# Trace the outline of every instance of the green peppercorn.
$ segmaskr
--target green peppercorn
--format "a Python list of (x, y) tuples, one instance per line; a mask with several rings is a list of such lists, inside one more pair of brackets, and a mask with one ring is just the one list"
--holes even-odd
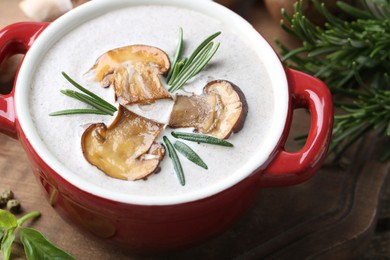
[(0, 196), (0, 198), (4, 199), (4, 200), (8, 201), (14, 198), (14, 194), (11, 190), (7, 190), (3, 192), (2, 192)]
[(7, 202), (7, 210), (14, 214), (15, 214), (19, 213), (21, 209), (21, 205), (20, 201), (19, 201), (15, 199), (12, 199)]
[(11, 190), (7, 190), (3, 192), (0, 195), (0, 208), (4, 207), (5, 205), (6, 207), (7, 202), (15, 197), (14, 196), (14, 195), (12, 191)]

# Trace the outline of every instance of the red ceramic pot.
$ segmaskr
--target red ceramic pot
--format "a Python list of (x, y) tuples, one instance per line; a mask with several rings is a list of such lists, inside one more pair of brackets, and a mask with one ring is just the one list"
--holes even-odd
[[(333, 120), (333, 113), (331, 96), (325, 84), (312, 76), (290, 69), (285, 69), (272, 49), (260, 35), (244, 20), (229, 10), (211, 1), (204, 1), (200, 4), (181, 0), (172, 1), (154, 0), (147, 1), (149, 3), (176, 5), (216, 17), (239, 28), (243, 34), (249, 35), (266, 55), (267, 62), (272, 68), (271, 78), (279, 84), (274, 84), (275, 92), (279, 93), (275, 100), (277, 110), (269, 139), (269, 146), (262, 149), (255, 164), (222, 183), (195, 194), (178, 198), (155, 198), (151, 199), (127, 197), (108, 192), (80, 180), (63, 165), (54, 159), (50, 152), (40, 140), (29, 115), (28, 90), (36, 63), (46, 50), (66, 32), (93, 17), (118, 8), (143, 5), (146, 1), (116, 1), (93, 1), (70, 12), (51, 24), (35, 23), (20, 23), (11, 25), (0, 31), (0, 63), (15, 53), (26, 53), (11, 94), (0, 96), (0, 131), (20, 140), (33, 166), (34, 173), (50, 203), (59, 214), (73, 225), (107, 242), (134, 250), (149, 251), (171, 250), (198, 243), (226, 229), (246, 210), (262, 187), (288, 186), (304, 182), (314, 175), (324, 161), (330, 140)], [(307, 108), (311, 114), (311, 126), (306, 144), (298, 152), (288, 152), (283, 149), (290, 127), (292, 113), (295, 108)]]

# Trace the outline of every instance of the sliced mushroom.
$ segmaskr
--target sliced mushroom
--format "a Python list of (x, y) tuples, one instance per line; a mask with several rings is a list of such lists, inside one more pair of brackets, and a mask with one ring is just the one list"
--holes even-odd
[(216, 105), (217, 99), (216, 95), (212, 94), (211, 95), (203, 96), (191, 95), (193, 96), (184, 96), (178, 95), (176, 98), (175, 103), (173, 107), (170, 119), (169, 126), (173, 128), (182, 128), (193, 127), (197, 129), (202, 131), (206, 131), (211, 128), (214, 122), (216, 114)]
[(245, 96), (239, 87), (230, 82), (223, 80), (217, 80), (207, 84), (203, 92), (207, 95), (214, 94), (219, 97), (219, 101), (217, 107), (218, 115), (215, 122), (215, 127), (206, 133), (221, 139), (226, 139), (230, 136), (232, 132), (237, 133), (243, 128), (248, 111), (248, 107)]
[(170, 68), (170, 62), (169, 58), (165, 52), (155, 47), (143, 45), (132, 45), (111, 50), (100, 56), (88, 73), (92, 73), (96, 80), (101, 83), (103, 87), (114, 86), (116, 97), (121, 103), (126, 105), (133, 104), (145, 104), (152, 103), (158, 99), (170, 99), (171, 95), (167, 92), (161, 83), (159, 75), (166, 75)]
[(208, 134), (221, 139), (226, 139), (230, 136), (232, 132), (237, 132), (241, 130), (244, 124), (248, 110), (248, 106), (244, 95), (240, 88), (230, 82), (223, 80), (216, 80), (207, 84), (204, 89), (204, 95), (200, 96), (177, 96), (172, 112), (169, 124), (170, 128), (179, 128), (194, 127), (196, 132)]
[(102, 123), (94, 124), (87, 128), (82, 137), (82, 148), (84, 156), (88, 162), (97, 167), (106, 174), (112, 177), (125, 180), (137, 180), (142, 179), (155, 172), (158, 171), (158, 166), (165, 154), (165, 148), (161, 145), (155, 142), (156, 139), (163, 129), (163, 125), (137, 115), (120, 106), (118, 114), (113, 123), (108, 127)]

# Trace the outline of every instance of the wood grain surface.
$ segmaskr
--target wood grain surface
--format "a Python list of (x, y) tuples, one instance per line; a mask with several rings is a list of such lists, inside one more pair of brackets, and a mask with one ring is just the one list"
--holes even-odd
[[(378, 162), (378, 158), (384, 146), (389, 144), (374, 136), (361, 141), (350, 153), (348, 157), (349, 163), (344, 168), (328, 164), (323, 167), (314, 178), (303, 184), (292, 187), (265, 189), (260, 192), (254, 204), (242, 218), (226, 232), (203, 244), (186, 250), (165, 255), (151, 256), (146, 255), (142, 256), (120, 250), (87, 238), (61, 219), (47, 202), (34, 178), (25, 154), (18, 141), (0, 134), (0, 190), (10, 189), (14, 191), (16, 198), (22, 202), (23, 214), (35, 210), (41, 211), (42, 217), (26, 224), (39, 230), (55, 243), (78, 259), (264, 259), (303, 259), (307, 258), (324, 259), (354, 259), (363, 256), (375, 229), (380, 195), (383, 187), (388, 189), (390, 185), (384, 186), (385, 180), (388, 175), (390, 164)], [(258, 3), (253, 6), (241, 8), (241, 12), (268, 41), (276, 48), (273, 42), (277, 38), (292, 45), (297, 44), (286, 35), (270, 17), (262, 4)], [(17, 7), (19, 1), (11, 0), (0, 0), (0, 28), (13, 22), (28, 20)], [(295, 113), (291, 134), (292, 137), (307, 131), (310, 121), (306, 111), (300, 110)], [(21, 244), (15, 243), (11, 259), (25, 259)], [(289, 140), (288, 149), (299, 149), (299, 144)]]

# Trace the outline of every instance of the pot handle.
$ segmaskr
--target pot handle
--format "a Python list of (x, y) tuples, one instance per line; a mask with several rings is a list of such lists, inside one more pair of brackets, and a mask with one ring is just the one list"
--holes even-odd
[[(19, 23), (12, 24), (0, 30), (0, 64), (12, 55), (19, 54), (25, 54), (38, 36), (48, 25), (48, 23), (28, 22), (21, 22)], [(0, 94), (0, 133), (3, 133), (15, 138), (17, 137), (15, 125), (16, 117), (14, 109), (14, 89), (12, 89), (11, 93), (4, 95)]]
[[(311, 177), (318, 171), (326, 157), (331, 137), (333, 122), (333, 107), (331, 95), (327, 87), (323, 82), (316, 78), (307, 74), (291, 69), (286, 69), (286, 74), (288, 79), (291, 96), (291, 100), (290, 113), (292, 113), (292, 109), (303, 108), (307, 108), (311, 114), (311, 124), (307, 140), (303, 148), (296, 152), (288, 152), (284, 149), (285, 139), (280, 145), (280, 149), (266, 169), (260, 180), (260, 186), (265, 187), (285, 186), (297, 184), (305, 181)], [(289, 120), (284, 135), (287, 137), (290, 126)]]

